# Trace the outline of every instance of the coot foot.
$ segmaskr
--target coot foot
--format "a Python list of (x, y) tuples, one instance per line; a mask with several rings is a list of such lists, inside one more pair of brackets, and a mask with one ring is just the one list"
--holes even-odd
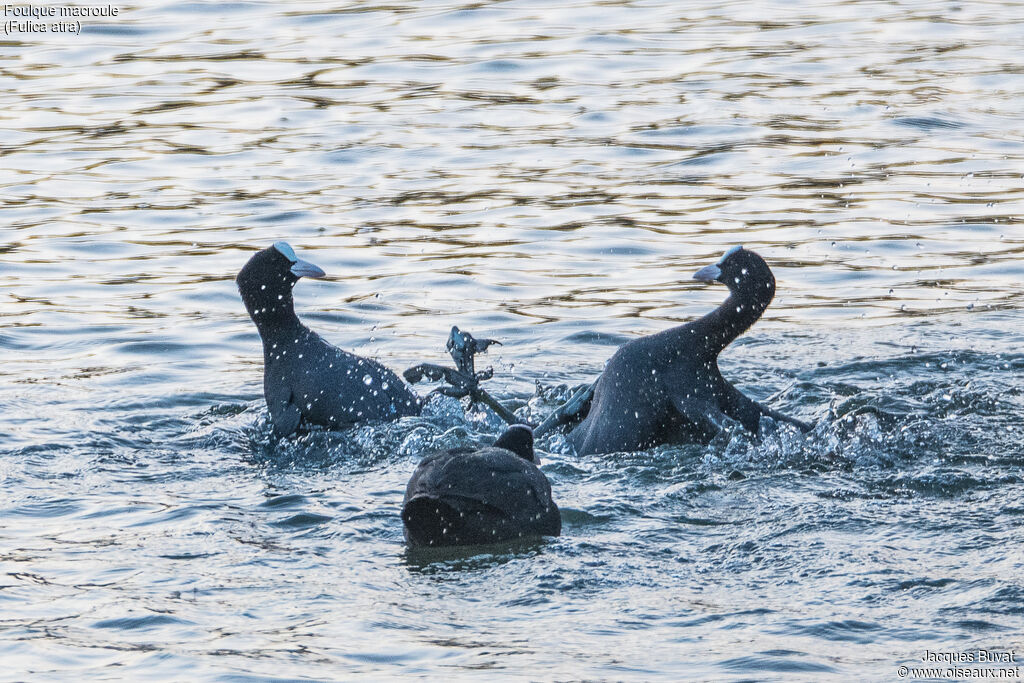
[(492, 344), (502, 345), (497, 340), (489, 339), (476, 339), (470, 333), (461, 331), (457, 326), (453, 326), (446, 344), (446, 348), (449, 352), (459, 371), (464, 374), (475, 375), (475, 354), (485, 352)]
[(469, 397), (472, 403), (483, 403), (489, 407), (509, 425), (522, 423), (514, 414), (503, 406), (480, 386), (480, 382), (493, 378), (493, 367), (479, 372), (475, 370), (475, 354), (484, 352), (492, 345), (501, 343), (491, 339), (476, 339), (470, 333), (461, 331), (457, 326), (453, 326), (446, 346), (457, 368), (451, 368), (429, 363), (420, 364), (407, 369), (403, 374), (406, 380), (414, 384), (425, 378), (429, 381), (442, 381), (448, 384), (433, 391), (457, 398)]

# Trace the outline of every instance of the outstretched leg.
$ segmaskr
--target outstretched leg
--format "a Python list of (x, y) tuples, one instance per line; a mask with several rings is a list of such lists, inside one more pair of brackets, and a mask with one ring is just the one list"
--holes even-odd
[(474, 338), (470, 333), (461, 331), (457, 326), (453, 325), (446, 347), (456, 365), (455, 369), (427, 363), (414, 366), (406, 370), (403, 375), (407, 381), (414, 384), (425, 378), (431, 381), (443, 381), (450, 385), (434, 390), (439, 393), (458, 398), (469, 397), (472, 402), (484, 403), (508, 424), (517, 424), (522, 422), (514, 414), (499, 403), (480, 386), (480, 382), (494, 377), (492, 368), (479, 372), (475, 371), (475, 354), (486, 351), (489, 346), (500, 343), (495, 340)]
[(568, 400), (552, 412), (534, 431), (534, 436), (538, 438), (550, 431), (571, 422), (589, 407), (594, 395), (594, 384), (589, 384), (578, 388)]
[(757, 433), (761, 415), (766, 415), (778, 421), (792, 424), (802, 431), (807, 432), (811, 431), (812, 426), (800, 420), (785, 415), (775, 410), (769, 408), (749, 398), (733, 385), (728, 384), (726, 403), (730, 415), (744, 424), (745, 428), (752, 432)]
[(471, 375), (467, 375), (455, 369), (428, 363), (424, 363), (409, 368), (403, 372), (404, 379), (413, 384), (417, 383), (425, 378), (429, 381), (445, 381), (449, 386), (443, 388), (446, 395), (460, 397), (467, 396), (476, 386), (479, 379)]
[(809, 432), (813, 429), (813, 425), (810, 424), (798, 419), (783, 414), (775, 410), (766, 407), (759, 403), (758, 404), (764, 414), (778, 421), (786, 422), (792, 424), (805, 433)]
[(709, 399), (690, 396), (678, 396), (672, 398), (673, 405), (683, 418), (695, 426), (697, 430), (701, 431), (713, 437), (719, 433), (741, 423), (732, 418), (722, 411), (715, 401)]

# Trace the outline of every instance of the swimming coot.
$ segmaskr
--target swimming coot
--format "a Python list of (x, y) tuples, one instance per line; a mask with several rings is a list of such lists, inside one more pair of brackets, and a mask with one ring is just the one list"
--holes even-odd
[(292, 288), (301, 277), (323, 278), (326, 274), (319, 267), (297, 258), (292, 247), (285, 242), (277, 242), (272, 246), (257, 252), (240, 271), (236, 280), (242, 299), (262, 339), (264, 354), (264, 392), (276, 436), (286, 436), (294, 432), (302, 421), (331, 428), (339, 428), (364, 420), (391, 420), (421, 412), (421, 402), (392, 371), (377, 362), (342, 350), (328, 343), (300, 322), (294, 311)]
[(578, 454), (641, 450), (660, 444), (708, 439), (733, 420), (756, 434), (762, 414), (789, 422), (806, 431), (810, 426), (765, 407), (745, 396), (721, 375), (716, 359), (723, 349), (758, 320), (775, 295), (775, 279), (766, 262), (755, 253), (738, 246), (729, 250), (718, 263), (701, 268), (693, 277), (704, 282), (719, 282), (729, 287), (730, 295), (722, 305), (699, 320), (628, 342), (616, 351), (593, 387), (593, 398), (587, 415), (570, 433), (569, 437)]
[(562, 530), (558, 507), (552, 500), (549, 482), (537, 466), (538, 461), (534, 452), (532, 431), (526, 425), (512, 425), (491, 446), (479, 449), (459, 448), (428, 455), (418, 466), (408, 484), (401, 516), (405, 527), (405, 537), (410, 547), (468, 545), (499, 542), (529, 537), (558, 536)]

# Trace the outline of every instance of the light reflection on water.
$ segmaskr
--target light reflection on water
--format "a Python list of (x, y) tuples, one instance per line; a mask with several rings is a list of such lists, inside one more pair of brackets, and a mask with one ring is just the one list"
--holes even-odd
[[(450, 675), (483, 669), (597, 679), (885, 676), (929, 649), (1010, 648), (1021, 631), (1020, 482), (1022, 214), (1021, 9), (1017, 4), (929, 1), (896, 3), (446, 3), (152, 3), (124, 8), (116, 21), (89, 21), (81, 37), (39, 36), (2, 42), (0, 265), (0, 483), (0, 649), (23, 675), (244, 676)], [(489, 439), (497, 423), (438, 400), (425, 418), (271, 445), (262, 407), (259, 342), (232, 280), (252, 250), (284, 238), (330, 274), (295, 290), (300, 314), (328, 339), (396, 367), (444, 359), (443, 340), (451, 324), (502, 340), (491, 390), (535, 417), (552, 408), (563, 384), (588, 382), (622, 341), (701, 315), (725, 295), (690, 280), (691, 273), (740, 241), (766, 256), (777, 274), (779, 295), (761, 323), (722, 358), (724, 370), (751, 394), (819, 423), (810, 443), (745, 438), (599, 460), (575, 458), (557, 438), (544, 443), (546, 467), (564, 515), (564, 536), (546, 544), (424, 559), (404, 553), (397, 514), (402, 488), (423, 449)]]

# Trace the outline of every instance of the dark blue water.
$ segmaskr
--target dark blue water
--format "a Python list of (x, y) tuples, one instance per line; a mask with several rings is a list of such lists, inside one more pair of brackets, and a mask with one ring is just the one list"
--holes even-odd
[[(653, 2), (333, 4), (328, 2), (151, 4), (123, 8), (117, 19), (85, 20), (82, 36), (7, 36), (0, 50), (0, 414), (0, 678), (212, 680), (513, 677), (525, 679), (888, 680), (929, 652), (1024, 649), (1024, 425), (1024, 119), (1020, 112), (1024, 10), (1015, 2), (733, 3)], [(399, 370), (422, 361), (447, 362), (444, 341), (451, 324), (504, 342), (481, 360), (496, 370), (487, 388), (528, 420), (543, 417), (577, 384), (593, 380), (619, 343), (696, 318), (724, 300), (724, 289), (692, 282), (690, 274), (739, 242), (764, 255), (776, 273), (779, 294), (761, 322), (722, 356), (722, 371), (748, 394), (817, 425), (808, 436), (770, 427), (760, 440), (736, 431), (709, 443), (603, 457), (577, 457), (558, 434), (538, 444), (563, 518), (563, 536), (532, 544), (423, 555), (406, 553), (398, 514), (405, 483), (426, 450), (491, 441), (501, 428), (494, 415), (437, 397), (422, 417), (275, 442), (263, 404), (260, 343), (232, 280), (252, 252), (283, 238), (330, 275), (295, 288), (298, 313), (327, 339)]]

